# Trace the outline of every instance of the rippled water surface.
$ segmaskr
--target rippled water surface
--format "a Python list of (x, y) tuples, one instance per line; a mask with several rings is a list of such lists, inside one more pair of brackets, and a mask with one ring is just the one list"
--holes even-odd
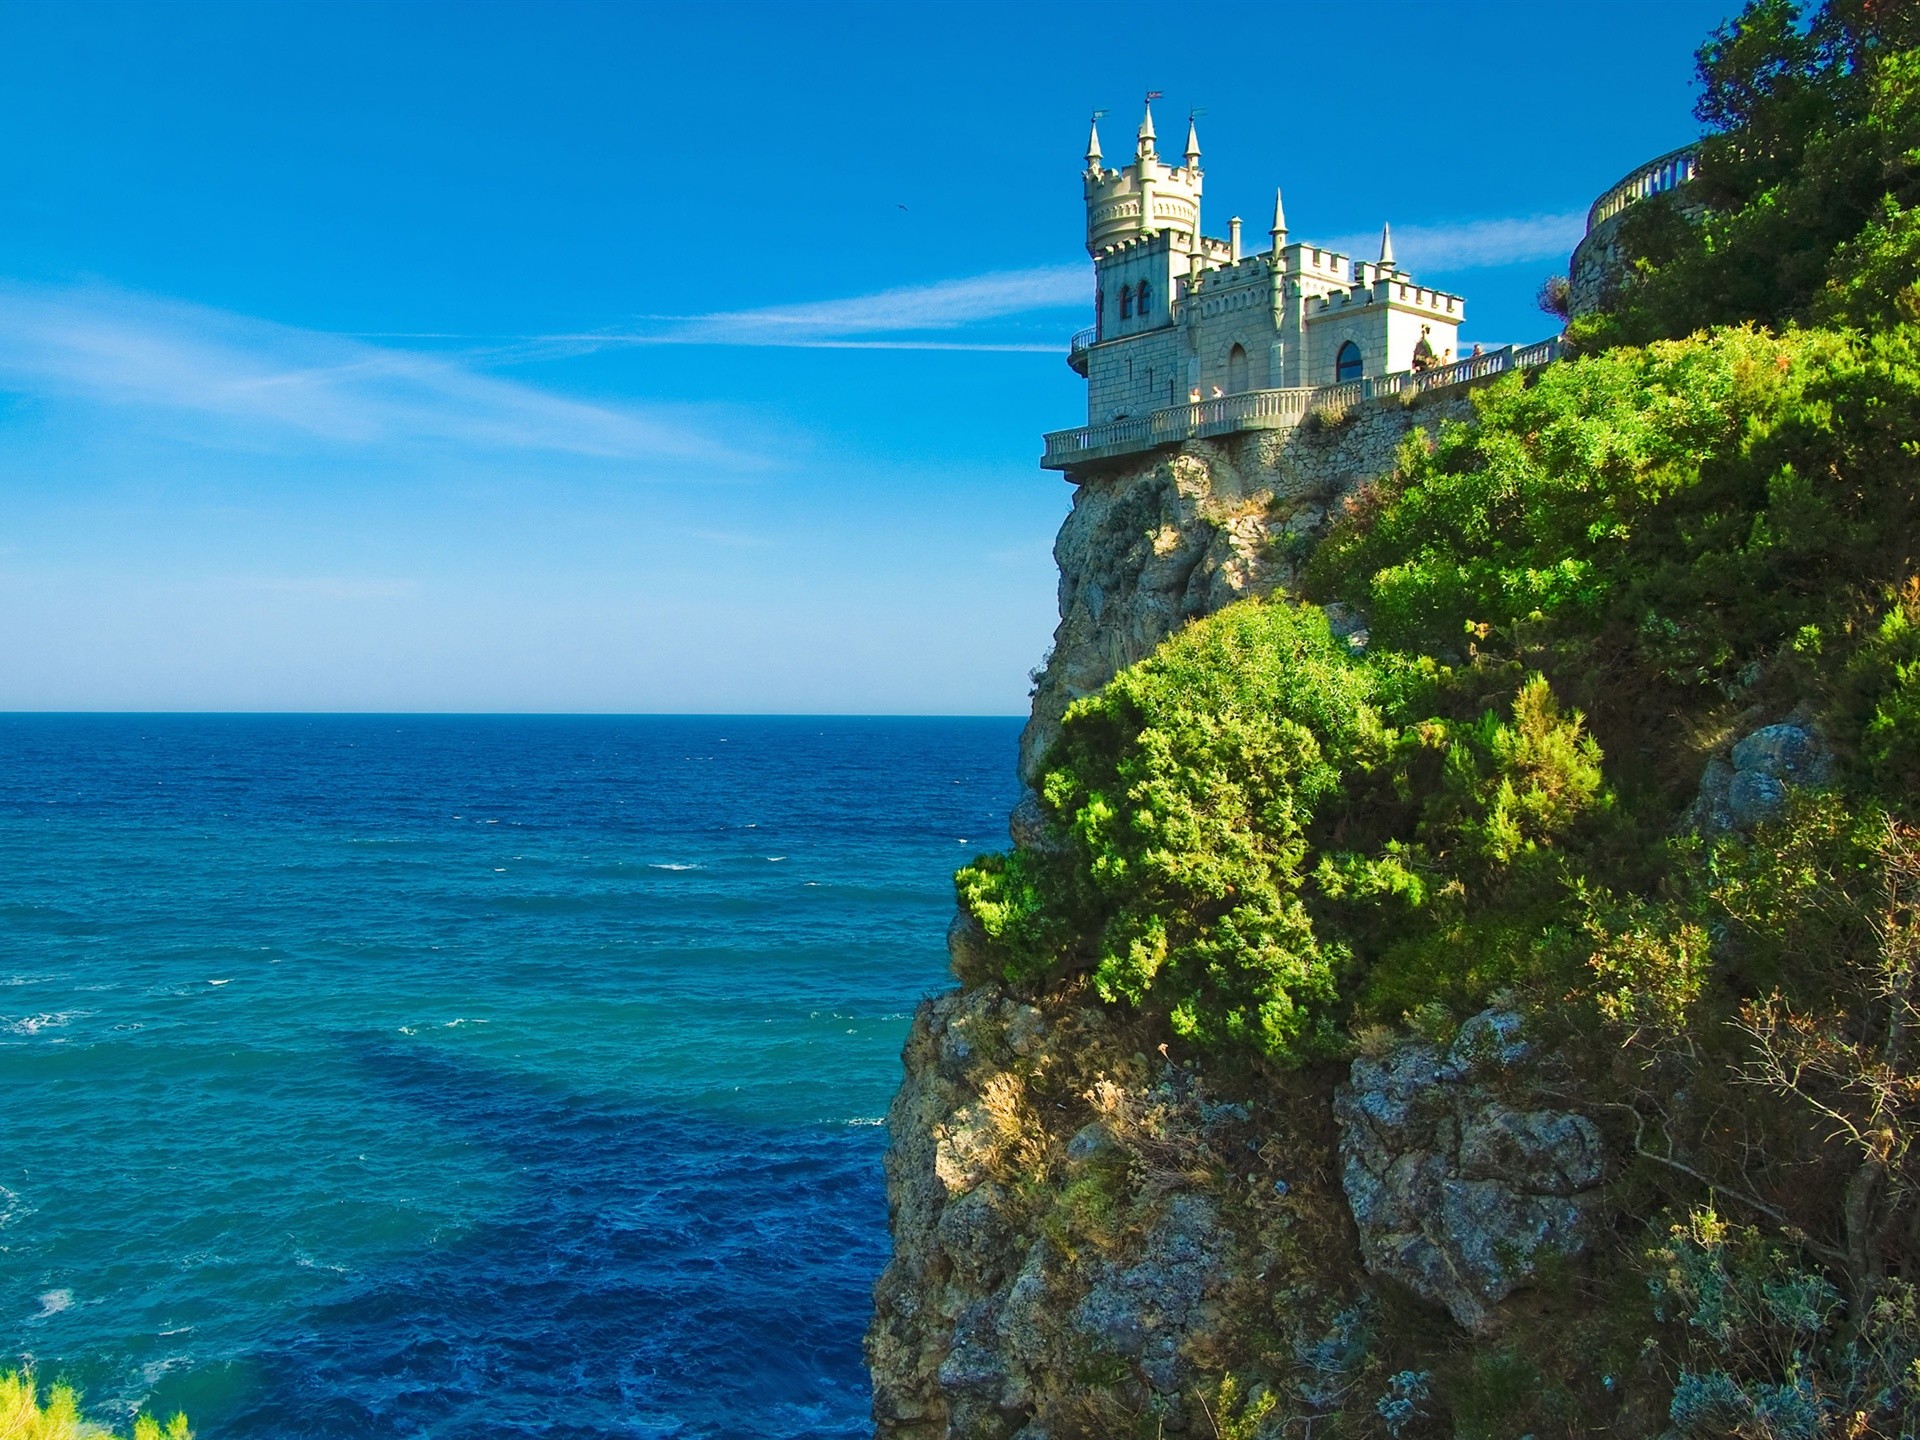
[(956, 862), (1003, 839), (1017, 721), (682, 718), (14, 717), (0, 723), (0, 1351), (78, 1382), (101, 1417), (185, 1407), (204, 1439), (316, 1436), (835, 1436), (863, 1434), (869, 1397), (858, 1346), (886, 1245), (880, 1126), (913, 1004), (945, 982), (942, 940)]

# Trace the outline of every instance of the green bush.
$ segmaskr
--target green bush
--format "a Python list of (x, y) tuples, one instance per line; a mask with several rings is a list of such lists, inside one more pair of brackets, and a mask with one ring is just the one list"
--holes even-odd
[(1828, 1434), (1913, 1434), (1920, 1417), (1920, 1320), (1911, 1286), (1890, 1284), (1846, 1335), (1847, 1306), (1831, 1281), (1754, 1227), (1730, 1223), (1706, 1205), (1673, 1222), (1665, 1241), (1647, 1253), (1647, 1276), (1657, 1318), (1669, 1325), (1681, 1361), (1668, 1414), (1680, 1435), (1755, 1435), (1812, 1440)]
[[(1175, 1033), (1205, 1046), (1246, 1045), (1271, 1058), (1299, 1062), (1339, 1047), (1339, 1019), (1378, 957), (1370, 940), (1442, 935), (1462, 924), (1498, 925), (1538, 897), (1516, 879), (1605, 800), (1598, 751), (1576, 715), (1562, 715), (1544, 678), (1522, 677), (1508, 696), (1509, 713), (1444, 713), (1461, 699), (1446, 673), (1430, 663), (1358, 657), (1332, 636), (1318, 607), (1279, 600), (1242, 602), (1195, 624), (1067, 713), (1040, 787), (1059, 845), (980, 858), (957, 875), (958, 896), (1005, 958), (1007, 977), (1020, 982), (1087, 967), (1102, 998), (1164, 1013)], [(1482, 994), (1505, 975), (1468, 978), (1465, 990)]]
[(1042, 785), (1043, 798), (1067, 842), (1064, 857), (1025, 851), (979, 860), (958, 875), (960, 899), (1008, 954), (1011, 975), (1029, 977), (1085, 953), (1104, 998), (1163, 1007), (1177, 1032), (1204, 1042), (1242, 1040), (1271, 1055), (1303, 1056), (1327, 1048), (1338, 955), (1320, 945), (1302, 898), (1307, 826), (1348, 765), (1363, 763), (1382, 738), (1373, 672), (1351, 659), (1316, 609), (1247, 602), (1196, 624), (1067, 712)]
[[(0, 1436), (8, 1440), (112, 1440), (111, 1432), (81, 1419), (76, 1390), (65, 1384), (54, 1384), (43, 1404), (32, 1370), (0, 1372)], [(150, 1416), (139, 1416), (134, 1423), (134, 1440), (193, 1440), (185, 1416), (176, 1414), (164, 1428)]]

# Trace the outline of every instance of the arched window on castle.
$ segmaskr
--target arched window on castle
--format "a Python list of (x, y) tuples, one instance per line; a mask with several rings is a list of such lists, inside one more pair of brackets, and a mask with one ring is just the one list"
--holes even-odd
[(1248, 387), (1248, 357), (1245, 348), (1236, 342), (1230, 349), (1227, 359), (1227, 389), (1230, 394), (1244, 392)]
[(1151, 291), (1147, 280), (1141, 280), (1137, 288), (1137, 311), (1142, 318), (1146, 317), (1150, 312)]
[(1097, 287), (1095, 299), (1096, 320), (1095, 333), (1096, 340), (1103, 337), (1106, 323), (1105, 310), (1105, 293), (1103, 287)]
[(1361, 378), (1363, 373), (1363, 363), (1360, 348), (1352, 341), (1346, 341), (1337, 353), (1335, 367), (1335, 383), (1343, 383)]
[(1132, 307), (1133, 291), (1131, 287), (1123, 286), (1120, 293), (1119, 312), (1119, 319), (1124, 320), (1132, 318)]

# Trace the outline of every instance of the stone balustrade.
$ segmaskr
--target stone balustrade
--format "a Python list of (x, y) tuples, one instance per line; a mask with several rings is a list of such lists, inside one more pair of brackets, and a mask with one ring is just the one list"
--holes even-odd
[(1590, 208), (1587, 220), (1587, 230), (1589, 234), (1637, 201), (1675, 189), (1691, 181), (1697, 172), (1698, 145), (1688, 145), (1646, 163), (1603, 193)]
[(1091, 463), (1188, 441), (1243, 432), (1296, 427), (1313, 411), (1338, 411), (1372, 400), (1478, 382), (1514, 370), (1539, 367), (1559, 357), (1561, 346), (1558, 337), (1523, 347), (1508, 346), (1419, 372), (1399, 372), (1320, 387), (1293, 387), (1242, 392), (1156, 410), (1147, 416), (1047, 433), (1041, 467), (1069, 471)]
[(1067, 364), (1084, 379), (1088, 372), (1088, 351), (1098, 338), (1098, 326), (1090, 326), (1077, 331), (1070, 337), (1067, 358)]
[[(1630, 259), (1621, 249), (1622, 216), (1632, 205), (1654, 196), (1680, 190), (1694, 180), (1698, 172), (1698, 144), (1679, 148), (1644, 164), (1601, 194), (1589, 209), (1586, 234), (1572, 254), (1569, 269), (1569, 314), (1577, 318), (1601, 308), (1630, 272)], [(1683, 215), (1698, 213), (1698, 192), (1675, 198)]]

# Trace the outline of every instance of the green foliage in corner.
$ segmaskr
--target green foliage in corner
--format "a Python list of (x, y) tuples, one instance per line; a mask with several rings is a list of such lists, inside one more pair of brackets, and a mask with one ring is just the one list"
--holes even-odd
[(1552, 366), (1535, 383), (1501, 383), (1476, 396), (1477, 421), (1446, 426), (1431, 447), (1414, 438), (1393, 475), (1359, 498), (1311, 563), (1315, 590), (1365, 607), (1375, 640), (1413, 651), (1458, 652), (1488, 635), (1527, 650), (1569, 680), (1584, 704), (1622, 683), (1658, 689), (1664, 707), (1701, 685), (1722, 692), (1749, 667), (1843, 634), (1862, 614), (1850, 577), (1898, 575), (1920, 512), (1920, 480), (1909, 449), (1920, 428), (1920, 337), (1908, 330), (1866, 340), (1820, 331), (1778, 337), (1745, 328)]
[(1620, 236), (1635, 270), (1605, 313), (1578, 322), (1574, 334), (1589, 345), (1637, 344), (1750, 320), (1778, 328), (1794, 321), (1870, 326), (1905, 317), (1916, 297), (1915, 208), (1920, 202), (1920, 9), (1886, 0), (1830, 0), (1806, 14), (1788, 0), (1753, 0), (1697, 54), (1701, 97), (1695, 112), (1708, 129), (1691, 198), (1709, 208), (1695, 219), (1685, 219), (1670, 195), (1631, 207)]
[[(0, 1436), (5, 1440), (114, 1440), (110, 1431), (85, 1421), (80, 1414), (77, 1394), (70, 1385), (54, 1384), (43, 1403), (34, 1376), (30, 1370), (0, 1372)], [(137, 1417), (133, 1434), (134, 1440), (193, 1440), (185, 1415), (176, 1415), (164, 1427), (150, 1416)]]

